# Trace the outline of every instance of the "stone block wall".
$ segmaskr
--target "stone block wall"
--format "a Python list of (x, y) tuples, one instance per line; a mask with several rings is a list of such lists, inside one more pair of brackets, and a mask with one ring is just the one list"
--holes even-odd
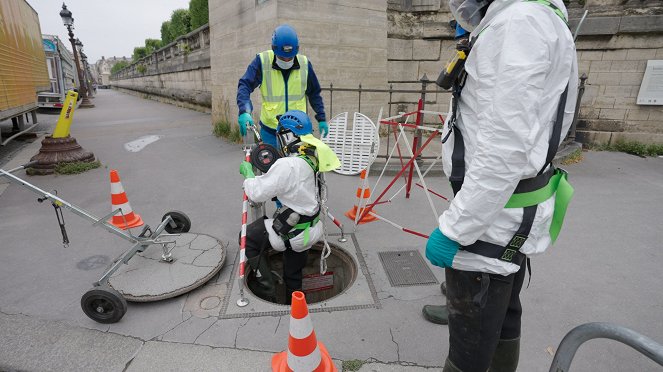
[[(609, 143), (619, 139), (663, 143), (663, 106), (636, 105), (636, 100), (648, 60), (663, 60), (663, 14), (663, 2), (656, 0), (588, 0), (582, 5), (576, 0), (572, 0), (568, 5), (571, 30), (575, 31), (585, 9), (590, 13), (582, 27), (577, 42), (579, 73), (588, 75), (587, 84), (580, 108), (577, 139), (589, 143)], [(407, 86), (413, 89), (414, 84), (399, 84), (395, 82), (420, 80), (424, 75), (434, 81), (442, 67), (452, 55), (454, 47), (453, 32), (447, 24), (451, 18), (446, 1), (428, 0), (388, 0), (388, 17), (389, 21), (388, 38), (388, 80), (396, 86)], [(448, 109), (449, 93), (438, 93), (427, 97), (429, 110), (444, 111)], [(407, 105), (407, 110), (413, 109), (417, 94), (400, 94), (393, 100)]]
[(660, 1), (606, 0), (588, 0), (583, 8), (571, 5), (570, 10), (572, 20), (571, 25), (573, 31), (585, 8), (591, 16), (583, 25), (577, 43), (579, 73), (587, 76), (587, 85), (581, 102), (576, 139), (584, 143), (613, 143), (618, 140), (636, 141), (650, 143), (663, 143), (663, 106), (637, 105), (637, 98), (648, 60), (663, 60), (663, 14), (663, 5)]
[[(273, 29), (279, 24), (288, 23), (297, 30), (300, 41), (300, 53), (308, 56), (323, 88), (328, 88), (331, 82), (338, 87), (348, 87), (360, 83), (367, 87), (387, 86), (387, 27), (386, 2), (379, 0), (366, 0), (359, 2), (348, 0), (250, 0), (210, 0), (210, 24), (212, 31), (212, 76), (213, 120), (227, 120), (235, 124), (237, 116), (236, 97), (237, 82), (257, 53), (270, 48)], [(334, 114), (344, 111), (353, 110), (356, 105), (356, 97), (333, 94), (333, 112), (330, 112), (330, 99), (328, 91), (323, 92), (328, 119)], [(362, 112), (375, 117), (383, 100), (366, 95), (362, 99)], [(259, 118), (261, 99), (257, 89), (252, 96), (254, 120)]]
[(124, 69), (111, 76), (111, 87), (134, 93), (153, 99), (203, 111), (209, 112), (212, 106), (210, 55), (210, 29), (205, 25), (181, 37), (150, 55), (133, 63)]

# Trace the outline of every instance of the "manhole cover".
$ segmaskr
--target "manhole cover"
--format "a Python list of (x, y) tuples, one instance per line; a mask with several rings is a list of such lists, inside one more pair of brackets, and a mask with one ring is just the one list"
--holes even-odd
[(414, 285), (437, 284), (438, 282), (428, 265), (425, 262), (419, 252), (415, 250), (409, 251), (399, 251), (379, 252), (379, 257), (386, 272), (391, 286), (409, 286)]

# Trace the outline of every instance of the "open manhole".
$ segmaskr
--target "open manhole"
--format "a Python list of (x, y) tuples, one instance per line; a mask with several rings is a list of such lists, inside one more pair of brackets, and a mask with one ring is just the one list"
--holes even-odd
[[(327, 270), (325, 274), (320, 274), (320, 259), (323, 246), (321, 242), (310, 248), (306, 265), (303, 271), (302, 289), (306, 296), (307, 303), (311, 304), (328, 300), (337, 296), (352, 285), (357, 277), (357, 264), (350, 254), (340, 247), (330, 243), (331, 249), (331, 255), (326, 259), (327, 265)], [(268, 256), (276, 288), (276, 301), (263, 297), (259, 293), (251, 292), (266, 301), (285, 305), (286, 288), (282, 279), (283, 275), (283, 253), (271, 250)], [(255, 273), (252, 269), (246, 277), (246, 287), (250, 292), (255, 279)]]

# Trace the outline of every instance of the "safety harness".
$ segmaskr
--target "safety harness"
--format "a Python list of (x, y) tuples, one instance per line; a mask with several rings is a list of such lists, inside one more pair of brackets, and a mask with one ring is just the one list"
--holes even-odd
[[(574, 191), (567, 179), (568, 175), (566, 171), (554, 167), (552, 161), (558, 149), (561, 138), (565, 105), (567, 100), (568, 88), (568, 83), (558, 103), (555, 121), (550, 139), (545, 164), (536, 176), (520, 181), (504, 208), (523, 208), (523, 219), (518, 229), (506, 246), (499, 245), (484, 241), (478, 241), (461, 249), (479, 255), (521, 265), (525, 256), (520, 250), (528, 238), (534, 221), (538, 205), (555, 195), (555, 204), (553, 218), (550, 229), (551, 239), (554, 243), (559, 234), (566, 211)], [(451, 132), (454, 132), (454, 148), (452, 154), (452, 170), (449, 179), (455, 196), (461, 189), (466, 172), (465, 157), (465, 148), (462, 134), (455, 125), (457, 117), (459, 99), (468, 74), (464, 71), (455, 82), (452, 89), (452, 114), (449, 121), (449, 132), (443, 139), (443, 144), (447, 140)], [(551, 9), (569, 26), (563, 13), (558, 7), (546, 0), (523, 0), (544, 5)], [(470, 50), (478, 37), (485, 29), (470, 41)]]
[[(307, 245), (309, 240), (310, 228), (319, 222), (320, 207), (318, 210), (313, 216), (302, 216), (300, 215), (298, 223), (288, 232), (280, 235), (283, 240), (286, 247), (292, 249), (290, 242), (291, 239), (303, 233), (303, 245)], [(297, 157), (305, 160), (312, 169), (317, 180), (318, 169), (315, 163), (306, 155), (298, 155)], [(277, 218), (281, 218), (281, 216), (287, 217), (290, 213), (295, 213), (291, 208), (287, 208), (282, 212), (280, 212)]]

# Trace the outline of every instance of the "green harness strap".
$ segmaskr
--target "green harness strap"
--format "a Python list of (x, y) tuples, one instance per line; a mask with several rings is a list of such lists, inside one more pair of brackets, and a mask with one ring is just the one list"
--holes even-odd
[(568, 22), (562, 10), (560, 9), (554, 4), (547, 0), (523, 0), (526, 2), (532, 2), (541, 4), (548, 7), (556, 13), (556, 15), (560, 17), (568, 27)]
[(522, 208), (535, 205), (540, 204), (547, 200), (554, 195), (555, 197), (555, 202), (552, 222), (549, 230), (552, 242), (554, 243), (559, 235), (563, 223), (567, 208), (574, 194), (574, 190), (568, 181), (568, 175), (563, 169), (556, 169), (553, 175), (546, 186), (534, 191), (523, 193), (513, 194), (505, 206), (505, 208)]
[(312, 221), (300, 223), (294, 226), (292, 231), (281, 237), (285, 240), (289, 240), (293, 238), (303, 232), (303, 245), (307, 244), (309, 240), (309, 233), (310, 227), (314, 226), (319, 220), (319, 214)]

